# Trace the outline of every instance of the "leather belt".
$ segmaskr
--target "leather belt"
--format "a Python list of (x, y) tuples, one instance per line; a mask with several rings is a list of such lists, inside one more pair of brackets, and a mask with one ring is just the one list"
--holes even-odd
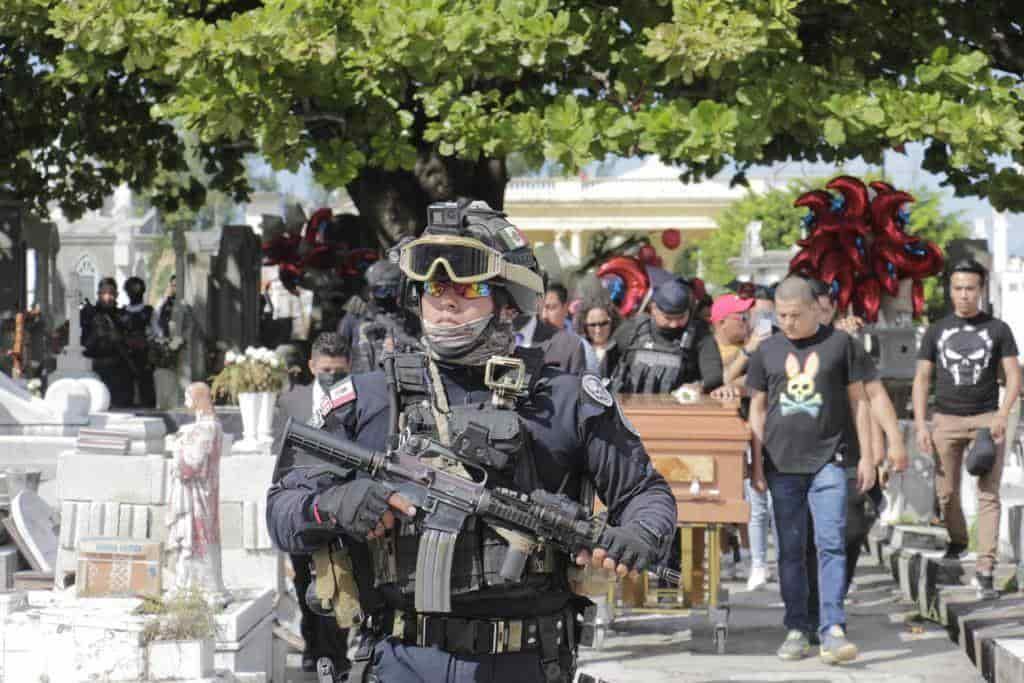
[[(569, 610), (547, 617), (520, 619), (479, 619), (397, 612), (392, 635), (401, 639), (407, 644), (425, 647), (436, 647), (450, 653), (464, 655), (479, 655), (537, 651), (541, 650), (541, 632), (546, 631), (555, 633), (555, 648), (560, 648), (563, 643), (573, 644), (575, 640), (569, 638), (569, 628), (573, 626)], [(542, 628), (542, 621), (554, 622), (547, 628)]]

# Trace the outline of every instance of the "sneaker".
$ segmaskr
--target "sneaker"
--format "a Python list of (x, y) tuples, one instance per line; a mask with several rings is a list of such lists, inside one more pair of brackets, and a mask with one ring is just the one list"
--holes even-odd
[(766, 567), (752, 567), (750, 571), (750, 575), (746, 585), (747, 591), (756, 591), (766, 586), (768, 582), (768, 572)]
[(858, 648), (847, 639), (844, 629), (838, 625), (833, 625), (826, 632), (820, 648), (820, 656), (823, 661), (830, 664), (837, 664), (852, 661), (858, 656)]
[(964, 554), (967, 549), (967, 545), (965, 544), (951, 542), (947, 546), (945, 553), (941, 559), (945, 561), (950, 561), (959, 560)]
[(994, 587), (994, 578), (992, 573), (986, 574), (979, 572), (975, 574), (972, 584), (978, 589), (979, 598), (985, 600), (994, 599), (999, 597), (999, 593)]
[(777, 655), (780, 659), (788, 661), (794, 661), (802, 659), (806, 657), (810, 654), (811, 648), (807, 634), (799, 630), (794, 630), (789, 631), (785, 640), (778, 650)]

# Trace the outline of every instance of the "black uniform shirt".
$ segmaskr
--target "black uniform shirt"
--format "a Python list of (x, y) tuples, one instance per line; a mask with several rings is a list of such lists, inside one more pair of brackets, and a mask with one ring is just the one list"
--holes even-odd
[[(583, 476), (593, 481), (596, 492), (607, 507), (612, 525), (642, 523), (659, 538), (671, 538), (676, 524), (676, 501), (666, 481), (652, 466), (642, 444), (613, 402), (604, 406), (583, 389), (585, 379), (546, 367), (531, 396), (522, 401), (518, 413), (531, 437), (540, 482), (545, 489), (556, 492), (569, 472), (565, 493), (576, 497)], [(316, 532), (323, 529), (309, 518), (313, 498), (320, 491), (339, 482), (337, 477), (312, 468), (297, 468), (283, 476), (268, 492), (268, 529), (278, 547), (289, 552), (311, 552), (324, 538)], [(383, 371), (352, 376), (355, 397), (329, 415), (323, 428), (373, 450), (384, 450), (388, 431), (388, 396)], [(483, 368), (440, 367), (450, 406), (478, 403), (490, 400), (490, 392), (483, 385)]]

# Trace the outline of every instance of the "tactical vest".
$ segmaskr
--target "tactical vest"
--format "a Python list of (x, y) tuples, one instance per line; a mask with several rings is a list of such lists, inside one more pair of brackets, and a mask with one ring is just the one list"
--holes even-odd
[(124, 333), (125, 342), (129, 350), (136, 355), (145, 353), (148, 346), (148, 339), (153, 313), (153, 308), (147, 305), (136, 311), (122, 309), (121, 316)]
[(611, 388), (614, 393), (628, 393), (647, 394), (668, 393), (687, 381), (697, 378), (696, 330), (694, 324), (688, 324), (678, 341), (667, 341), (654, 334), (654, 322), (648, 318), (640, 323), (632, 339), (622, 354)]
[[(530, 434), (513, 407), (500, 407), (489, 403), (450, 406), (445, 412), (437, 408), (447, 404), (439, 376), (433, 377), (425, 354), (399, 354), (396, 358), (396, 372), (401, 402), (400, 429), (414, 435), (424, 435), (447, 443), (470, 465), (461, 471), (479, 481), (486, 472), (488, 487), (503, 487), (529, 492), (540, 487)], [(528, 599), (537, 594), (564, 587), (567, 556), (547, 547), (532, 553), (520, 583), (508, 583), (499, 575), (510, 541), (478, 518), (469, 517), (456, 541), (450, 586), (453, 598), (468, 593), (479, 593), (482, 601)], [(405, 522), (398, 533), (371, 544), (376, 588), (399, 592), (402, 602), (410, 603), (415, 593), (416, 563), (420, 536), (415, 524)], [(518, 349), (515, 354), (526, 365), (526, 392), (531, 395), (543, 365), (543, 355), (539, 349)]]

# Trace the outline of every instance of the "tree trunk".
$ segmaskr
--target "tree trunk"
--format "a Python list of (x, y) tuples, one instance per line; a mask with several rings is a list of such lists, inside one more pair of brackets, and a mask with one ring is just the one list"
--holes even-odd
[(403, 237), (420, 233), (425, 226), (427, 206), (433, 202), (448, 201), (464, 198), (485, 200), (493, 209), (503, 208), (503, 196), (508, 177), (504, 158), (481, 158), (475, 162), (440, 156), (434, 149), (423, 149), (413, 170), (388, 171), (367, 166), (354, 181), (346, 187), (359, 212), (363, 236), (386, 247), (394, 244)]

